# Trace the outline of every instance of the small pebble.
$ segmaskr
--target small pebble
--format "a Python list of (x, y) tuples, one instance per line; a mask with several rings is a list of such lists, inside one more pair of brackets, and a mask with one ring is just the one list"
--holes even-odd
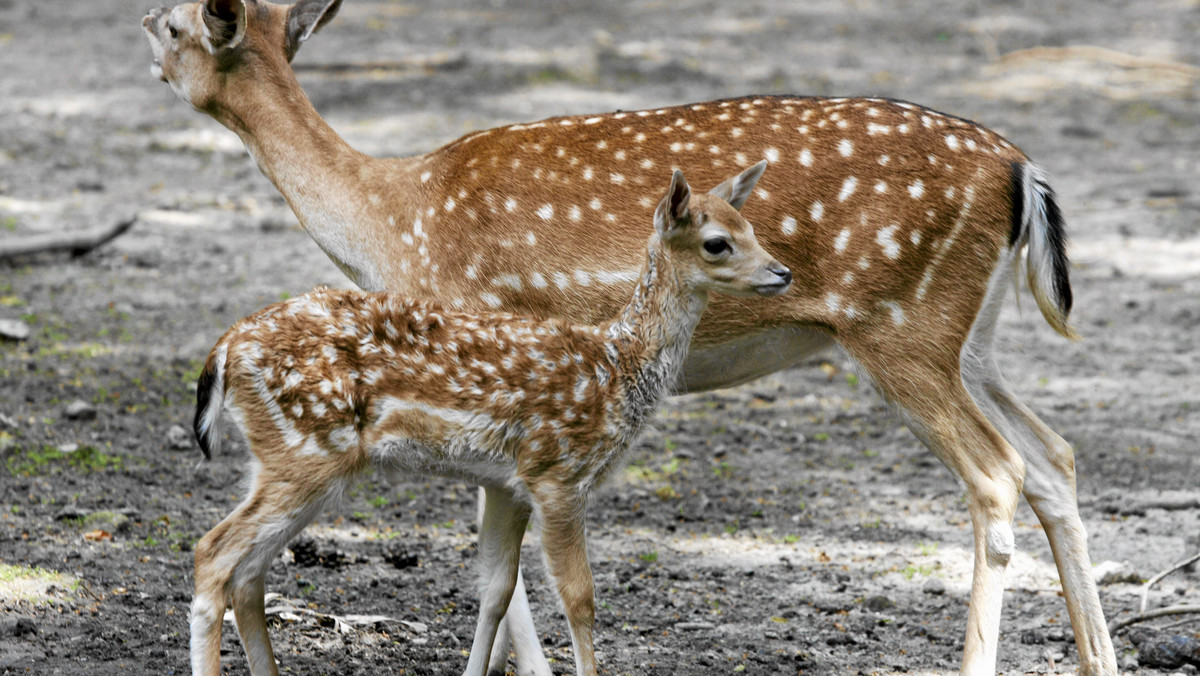
[(180, 425), (176, 424), (171, 426), (167, 433), (167, 441), (170, 448), (174, 450), (191, 450), (193, 447), (192, 434)]
[(75, 400), (66, 405), (64, 410), (64, 414), (68, 419), (75, 420), (94, 420), (97, 416), (97, 409), (91, 404), (82, 400)]
[(0, 319), (0, 338), (16, 341), (21, 341), (25, 340), (30, 336), (31, 332), (30, 326), (21, 320), (9, 319)]
[(944, 581), (938, 578), (930, 578), (923, 585), (922, 589), (925, 593), (933, 595), (941, 595), (945, 593), (946, 587)]

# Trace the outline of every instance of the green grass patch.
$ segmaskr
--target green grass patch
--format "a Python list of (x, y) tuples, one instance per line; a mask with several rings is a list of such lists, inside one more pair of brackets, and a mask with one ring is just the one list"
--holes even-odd
[(56, 571), (33, 567), (0, 563), (0, 601), (24, 601), (37, 603), (50, 600), (48, 595), (51, 585), (73, 591), (79, 587), (79, 582), (72, 577)]
[(87, 474), (109, 470), (121, 470), (127, 465), (125, 456), (108, 453), (93, 446), (83, 446), (73, 450), (64, 450), (51, 445), (44, 445), (39, 448), (19, 448), (9, 453), (5, 463), (10, 475), (27, 477), (57, 474), (68, 468), (82, 474)]

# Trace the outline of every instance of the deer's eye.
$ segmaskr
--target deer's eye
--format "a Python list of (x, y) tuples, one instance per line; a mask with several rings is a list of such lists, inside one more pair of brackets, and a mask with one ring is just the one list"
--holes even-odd
[(170, 35), (172, 39), (178, 38), (178, 30), (173, 26), (168, 25), (168, 30)]
[(720, 237), (710, 238), (703, 243), (704, 250), (711, 255), (718, 255), (726, 251), (731, 250), (731, 248), (727, 240)]

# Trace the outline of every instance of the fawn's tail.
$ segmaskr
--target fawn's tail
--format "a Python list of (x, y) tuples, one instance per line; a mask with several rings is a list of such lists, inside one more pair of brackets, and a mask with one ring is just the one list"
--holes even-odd
[(193, 429), (206, 460), (210, 460), (214, 452), (219, 452), (223, 437), (221, 433), (221, 417), (225, 395), (225, 380), (224, 376), (227, 353), (225, 346), (219, 344), (209, 355), (198, 380), (196, 397), (197, 401)]

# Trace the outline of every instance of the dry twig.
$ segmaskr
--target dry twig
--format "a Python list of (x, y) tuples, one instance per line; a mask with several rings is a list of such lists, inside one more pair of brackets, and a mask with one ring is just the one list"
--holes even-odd
[(1183, 568), (1197, 561), (1200, 561), (1200, 551), (1196, 554), (1186, 558), (1174, 564), (1167, 569), (1157, 574), (1148, 580), (1143, 587), (1139, 609), (1139, 613), (1145, 613), (1149, 594), (1151, 587), (1171, 573)]
[(1163, 616), (1187, 614), (1200, 614), (1200, 606), (1186, 605), (1171, 606), (1150, 611), (1138, 614), (1128, 618), (1110, 623), (1110, 634), (1114, 634), (1125, 627), (1133, 624)]
[(0, 241), (0, 261), (39, 253), (69, 251), (73, 257), (81, 256), (121, 235), (130, 229), (137, 220), (137, 216), (133, 215), (119, 221), (113, 225), (82, 232), (60, 233), (24, 237), (14, 240)]

